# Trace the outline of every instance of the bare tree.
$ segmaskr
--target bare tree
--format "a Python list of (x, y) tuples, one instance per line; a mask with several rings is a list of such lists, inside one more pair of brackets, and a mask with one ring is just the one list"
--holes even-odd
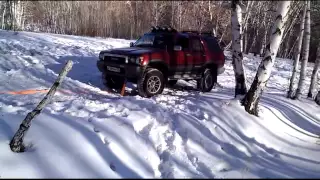
[(293, 98), (294, 96), (293, 91), (294, 93), (294, 83), (296, 76), (298, 68), (298, 65), (300, 57), (302, 44), (303, 37), (304, 33), (304, 29), (306, 13), (307, 7), (305, 3), (303, 10), (303, 12), (301, 17), (300, 30), (299, 36), (298, 43), (296, 47), (295, 55), (293, 64), (292, 75), (291, 74), (289, 89), (287, 95), (288, 98)]
[(245, 95), (247, 92), (246, 82), (244, 70), (243, 66), (242, 39), (243, 35), (242, 34), (242, 17), (240, 4), (239, 0), (233, 0), (231, 5), (232, 11), (231, 21), (232, 27), (232, 42), (233, 40), (232, 47), (232, 55), (233, 61), (232, 61), (235, 77), (236, 82), (235, 91), (235, 97), (238, 95)]
[(258, 105), (261, 95), (270, 76), (272, 68), (274, 64), (277, 52), (283, 35), (284, 25), (287, 19), (287, 13), (290, 7), (291, 1), (283, 1), (279, 2), (276, 14), (276, 18), (273, 26), (269, 44), (266, 47), (266, 52), (264, 57), (259, 66), (257, 73), (253, 82), (248, 92), (242, 101), (242, 103), (245, 107), (246, 111), (251, 114), (258, 115)]
[(300, 99), (300, 98), (302, 94), (302, 88), (303, 88), (305, 84), (306, 70), (309, 56), (310, 38), (310, 1), (307, 1), (306, 4), (307, 7), (305, 21), (305, 29), (303, 47), (303, 57), (301, 67), (300, 76), (297, 91), (296, 89), (295, 99)]

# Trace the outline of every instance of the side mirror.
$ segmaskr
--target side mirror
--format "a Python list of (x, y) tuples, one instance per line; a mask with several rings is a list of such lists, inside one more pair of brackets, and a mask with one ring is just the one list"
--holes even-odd
[(180, 46), (174, 46), (174, 51), (181, 51), (182, 49), (182, 47)]
[(130, 42), (130, 47), (133, 47), (134, 43), (132, 42)]

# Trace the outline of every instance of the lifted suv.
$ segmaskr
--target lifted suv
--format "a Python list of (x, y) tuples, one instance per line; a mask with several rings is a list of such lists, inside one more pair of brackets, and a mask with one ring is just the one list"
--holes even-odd
[(97, 67), (102, 73), (103, 80), (106, 80), (106, 86), (113, 89), (120, 89), (125, 81), (137, 83), (138, 92), (140, 96), (147, 97), (162, 93), (165, 85), (174, 85), (178, 79), (191, 80), (197, 80), (197, 88), (203, 92), (210, 92), (217, 80), (217, 76), (224, 71), (224, 67), (225, 59), (223, 51), (220, 47), (215, 37), (209, 33), (201, 33), (194, 31), (185, 31), (179, 32), (171, 28), (165, 28), (153, 27), (151, 31), (145, 34), (134, 43), (130, 43), (130, 47), (124, 48), (118, 48), (109, 50), (101, 51), (97, 63)]

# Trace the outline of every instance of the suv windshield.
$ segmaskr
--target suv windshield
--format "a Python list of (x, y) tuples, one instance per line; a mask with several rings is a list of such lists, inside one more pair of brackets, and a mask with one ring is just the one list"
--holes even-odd
[(135, 47), (151, 47), (164, 49), (167, 46), (168, 49), (172, 49), (173, 48), (172, 44), (172, 37), (170, 37), (170, 35), (161, 34), (149, 33), (147, 34), (145, 34), (137, 40), (134, 44)]

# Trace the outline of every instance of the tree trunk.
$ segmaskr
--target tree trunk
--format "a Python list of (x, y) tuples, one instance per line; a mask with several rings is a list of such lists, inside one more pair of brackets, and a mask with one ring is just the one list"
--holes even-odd
[(320, 105), (320, 92), (319, 90), (315, 98), (315, 102), (319, 105)]
[(290, 5), (291, 1), (281, 1), (278, 5), (275, 22), (272, 28), (270, 39), (270, 41), (266, 47), (265, 55), (259, 66), (257, 73), (253, 82), (248, 92), (242, 101), (242, 105), (244, 105), (247, 112), (254, 115), (258, 116), (258, 105), (261, 95), (270, 76), (272, 68), (274, 64), (277, 52), (283, 35), (284, 25), (287, 20), (287, 15)]
[(309, 88), (308, 97), (312, 98), (313, 97), (312, 94), (314, 90), (317, 83), (317, 79), (319, 67), (320, 61), (320, 46), (319, 44), (317, 51), (317, 55), (316, 60), (314, 66), (314, 67), (311, 78), (311, 83)]
[(242, 41), (243, 47), (244, 48), (242, 48), (244, 53), (248, 54), (248, 47), (247, 49), (248, 43), (248, 35), (247, 31), (244, 31), (243, 35), (242, 33), (243, 39), (243, 43)]
[(233, 61), (233, 63), (232, 61), (235, 77), (236, 82), (235, 91), (235, 97), (238, 95), (245, 95), (247, 92), (246, 82), (243, 65), (242, 40), (242, 19), (241, 8), (238, 0), (233, 0), (232, 3), (232, 15), (231, 19), (232, 27), (232, 41), (235, 43), (232, 43), (233, 55), (232, 54)]
[(15, 134), (10, 143), (10, 147), (13, 152), (23, 152), (25, 151), (25, 147), (23, 143), (23, 139), (29, 128), (30, 128), (32, 119), (33, 119), (38, 115), (39, 115), (46, 104), (51, 100), (55, 93), (57, 89), (61, 84), (63, 80), (66, 75), (71, 69), (73, 64), (71, 60), (69, 60), (66, 64), (64, 68), (62, 70), (57, 79), (47, 94), (33, 111), (28, 113), (26, 117), (22, 122), (18, 130)]
[(2, 16), (2, 29), (5, 29), (5, 23), (6, 25), (5, 18), (7, 7), (7, 2), (4, 2), (4, 8)]
[(310, 38), (310, 1), (307, 1), (307, 7), (305, 21), (305, 29), (303, 47), (303, 57), (301, 66), (300, 77), (297, 90), (295, 95), (295, 99), (300, 99), (302, 94), (302, 88), (304, 87), (305, 83), (306, 70), (309, 56)]
[(289, 98), (293, 98), (294, 96), (293, 91), (294, 93), (294, 87), (293, 89), (294, 84), (294, 80), (295, 80), (298, 68), (298, 64), (299, 62), (301, 51), (302, 43), (304, 35), (304, 29), (306, 13), (307, 8), (306, 4), (305, 4), (302, 16), (301, 15), (300, 31), (298, 43), (296, 49), (296, 51), (295, 56), (293, 64), (292, 75), (290, 79), (290, 81), (289, 90), (287, 96)]
[(268, 32), (266, 28), (265, 31), (263, 35), (262, 43), (261, 44), (260, 55), (261, 57), (264, 56), (264, 52), (267, 39), (267, 34)]

